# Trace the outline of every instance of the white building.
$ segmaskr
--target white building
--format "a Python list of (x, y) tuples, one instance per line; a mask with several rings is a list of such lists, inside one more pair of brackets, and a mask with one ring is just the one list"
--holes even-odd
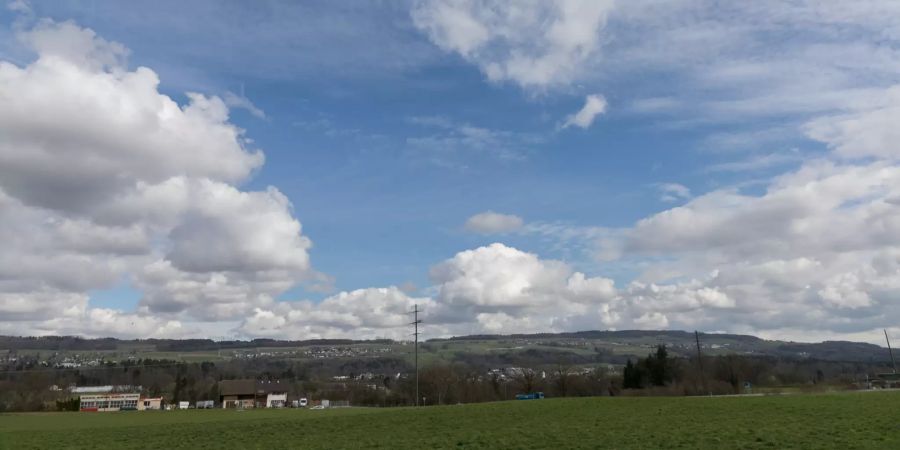
[(266, 401), (266, 408), (281, 408), (285, 406), (287, 402), (287, 392), (271, 392), (267, 394)]
[(161, 410), (162, 408), (163, 400), (160, 396), (156, 398), (141, 398), (138, 404), (138, 410)]
[(104, 412), (126, 410), (137, 410), (140, 397), (140, 393), (108, 393), (104, 394), (82, 394), (80, 397), (80, 411), (97, 411)]

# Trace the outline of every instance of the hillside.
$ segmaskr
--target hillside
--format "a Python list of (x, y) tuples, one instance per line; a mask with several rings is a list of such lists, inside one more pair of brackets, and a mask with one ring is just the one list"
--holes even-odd
[[(244, 341), (217, 341), (206, 339), (161, 339), (123, 340), (111, 338), (91, 339), (68, 336), (28, 337), (0, 336), (0, 350), (23, 352), (49, 351), (62, 354), (87, 353), (129, 355), (139, 358), (183, 358), (197, 360), (206, 357), (216, 360), (233, 356), (253, 354), (263, 351), (272, 355), (291, 354), (291, 350), (306, 348), (341, 348), (354, 349), (380, 347), (387, 353), (408, 353), (405, 343), (386, 340), (319, 339), (294, 341), (286, 340), (260, 339)], [(499, 350), (566, 350), (581, 354), (606, 354), (614, 363), (623, 358), (641, 356), (658, 344), (666, 344), (675, 355), (692, 356), (697, 351), (694, 333), (682, 331), (648, 331), (642, 330), (598, 331), (501, 335), (476, 335), (431, 339), (423, 343), (421, 351), (443, 357), (450, 353), (490, 354)], [(887, 348), (872, 344), (846, 341), (828, 341), (817, 343), (802, 343), (763, 339), (748, 335), (700, 333), (702, 352), (709, 355), (736, 354), (796, 359), (872, 363), (886, 363), (890, 361)]]

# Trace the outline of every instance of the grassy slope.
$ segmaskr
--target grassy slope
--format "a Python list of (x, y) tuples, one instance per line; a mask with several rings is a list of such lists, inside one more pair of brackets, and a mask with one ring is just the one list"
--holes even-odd
[(21, 449), (34, 448), (317, 448), (842, 448), (900, 448), (900, 392), (880, 392), (798, 396), (710, 398), (616, 398), (556, 399), (423, 408), (367, 409), (358, 408), (322, 411), (294, 410), (145, 412), (16, 414), (0, 415), (0, 447)]

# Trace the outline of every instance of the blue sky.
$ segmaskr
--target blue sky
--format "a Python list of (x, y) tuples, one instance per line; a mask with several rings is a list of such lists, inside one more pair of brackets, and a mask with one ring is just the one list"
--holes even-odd
[[(661, 202), (655, 184), (677, 182), (699, 192), (739, 180), (732, 174), (711, 174), (703, 171), (711, 158), (699, 142), (709, 133), (729, 129), (722, 125), (685, 130), (660, 129), (649, 119), (615, 111), (618, 97), (627, 102), (627, 92), (609, 96), (611, 113), (588, 129), (556, 130), (563, 117), (581, 108), (588, 87), (571, 87), (564, 92), (530, 93), (510, 84), (486, 82), (476, 67), (431, 45), (426, 36), (415, 30), (407, 8), (371, 8), (349, 11), (330, 2), (306, 5), (231, 5), (169, 3), (128, 5), (119, 2), (33, 3), (35, 15), (61, 21), (72, 20), (130, 48), (129, 67), (145, 65), (160, 73), (160, 91), (182, 101), (184, 90), (208, 93), (241, 92), (266, 114), (264, 120), (239, 109), (231, 117), (266, 154), (266, 165), (245, 185), (252, 190), (274, 184), (291, 199), (307, 234), (315, 240), (312, 256), (318, 269), (335, 276), (338, 289), (409, 282), (427, 286), (427, 266), (460, 250), (493, 242), (493, 237), (472, 236), (460, 230), (467, 217), (487, 209), (519, 215), (529, 220), (587, 226), (623, 227), (671, 205)], [(450, 142), (432, 148), (409, 145), (410, 138), (453, 139), (441, 127), (416, 125), (415, 119), (430, 117), (509, 134), (481, 150)], [(252, 40), (255, 33), (307, 39), (266, 47)], [(553, 256), (552, 250), (531, 239), (511, 239), (520, 248)], [(291, 29), (247, 30), (241, 28), (271, 27), (273, 22)], [(662, 76), (638, 82), (653, 85), (664, 81)], [(516, 154), (514, 160), (496, 155), (506, 151)], [(277, 17), (277, 11), (290, 11), (290, 19)], [(328, 30), (338, 20), (346, 29)]]
[[(596, 295), (595, 309), (627, 307), (617, 318), (582, 325), (567, 315), (546, 326), (528, 322), (490, 328), (494, 322), (471, 319), (476, 325), (454, 328), (461, 321), (448, 319), (440, 332), (530, 330), (534, 327), (699, 327), (726, 331), (734, 315), (752, 315), (748, 295), (773, 295), (769, 310), (789, 311), (816, 300), (835, 322), (829, 334), (868, 333), (890, 315), (870, 291), (868, 301), (827, 300), (832, 280), (846, 280), (852, 264), (843, 259), (875, 260), (870, 247), (809, 248), (790, 235), (773, 248), (788, 248), (790, 254), (751, 254), (732, 236), (716, 238), (728, 225), (711, 214), (749, 214), (743, 223), (770, 224), (764, 202), (815, 168), (821, 181), (835, 174), (820, 167), (833, 163), (845, 170), (893, 163), (893, 151), (873, 150), (853, 136), (845, 118), (858, 113), (857, 124), (894, 107), (870, 100), (887, 98), (898, 77), (896, 23), (884, 18), (889, 3), (745, 6), (697, 2), (658, 3), (654, 12), (620, 2), (525, 2), (515, 6), (492, 2), (377, 2), (341, 5), (333, 2), (35, 2), (12, 2), (0, 15), (0, 59), (23, 68), (44, 54), (20, 37), (43, 22), (72, 24), (129, 49), (123, 71), (149, 67), (159, 78), (158, 93), (187, 106), (186, 91), (221, 97), (230, 107), (229, 124), (244, 130), (245, 150), (261, 149), (266, 161), (232, 185), (243, 192), (262, 192), (272, 185), (293, 203), (291, 212), (312, 244), (304, 271), (328, 279), (326, 290), (305, 275), (260, 294), (301, 306), (308, 316), (318, 302), (355, 290), (403, 286), (403, 295), (437, 303), (434, 308), (465, 309), (475, 317), (526, 318), (542, 314), (529, 296), (545, 288), (540, 270), (520, 294), (526, 307), (507, 310), (449, 294), (454, 283), (435, 275), (433, 268), (494, 243), (536, 258), (540, 265), (564, 264), (569, 272), (614, 282), (616, 293)], [(250, 327), (246, 314), (281, 314), (257, 304), (231, 316), (186, 306), (181, 317), (160, 306), (172, 300), (154, 299), (133, 279), (140, 268), (115, 269), (105, 282), (74, 290), (90, 297), (87, 307), (180, 322), (197, 320), (219, 330), (239, 324), (243, 336), (285, 333)], [(746, 275), (764, 265), (802, 261), (843, 261), (828, 271), (829, 280), (809, 279), (805, 286), (821, 295), (760, 293), (772, 280), (728, 281), (723, 273)], [(512, 229), (480, 231), (464, 226), (471, 217), (489, 211), (517, 217), (523, 224)], [(734, 330), (795, 337), (807, 325), (786, 321), (766, 331), (763, 320), (738, 319)], [(669, 242), (645, 234), (644, 228), (689, 212), (693, 218), (676, 224), (703, 235), (673, 232)], [(638, 291), (654, 286), (699, 296), (692, 306), (680, 306), (679, 299), (650, 299)], [(564, 124), (584, 106), (590, 95), (604, 100), (607, 107), (581, 126)], [(728, 298), (703, 322), (675, 318), (703, 315), (706, 295), (714, 291)], [(847, 329), (843, 319), (864, 310), (871, 321)], [(342, 334), (303, 322), (309, 334)], [(755, 248), (768, 248), (770, 238), (761, 235)], [(153, 254), (165, 254), (170, 247), (150, 245)], [(160, 242), (177, 239), (167, 231), (155, 237)], [(838, 207), (828, 213), (849, 218), (851, 213)], [(59, 330), (28, 324), (38, 332)], [(885, 131), (866, 127), (867, 136)], [(790, 230), (795, 221), (774, 229)]]

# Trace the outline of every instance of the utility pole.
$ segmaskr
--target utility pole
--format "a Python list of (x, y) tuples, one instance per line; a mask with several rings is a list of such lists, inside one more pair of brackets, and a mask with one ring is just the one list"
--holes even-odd
[(897, 372), (896, 364), (894, 358), (887, 331), (884, 328), (884, 332), (887, 343), (892, 364), (892, 368), (894, 374)]
[(409, 324), (414, 326), (414, 343), (415, 365), (415, 382), (416, 386), (415, 393), (415, 406), (419, 406), (419, 381), (418, 358), (418, 336), (419, 338), (418, 325), (423, 322), (418, 318), (418, 313), (422, 311), (419, 310), (417, 305), (414, 305), (414, 310), (409, 313), (414, 315), (414, 321)]
[(695, 336), (697, 352), (698, 364), (701, 381), (704, 390), (708, 390), (706, 384), (705, 375), (703, 370), (701, 348), (699, 338), (699, 332), (695, 329)]

